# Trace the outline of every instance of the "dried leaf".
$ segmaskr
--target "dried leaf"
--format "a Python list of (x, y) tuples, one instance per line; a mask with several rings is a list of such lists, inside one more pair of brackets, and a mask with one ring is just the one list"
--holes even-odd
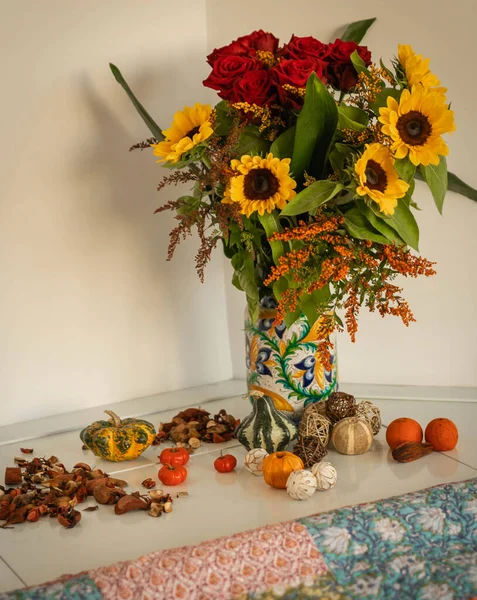
[(31, 454), (35, 451), (33, 449), (29, 448), (20, 448), (21, 452), (25, 454)]
[(64, 512), (60, 512), (57, 516), (58, 521), (63, 527), (68, 528), (74, 528), (81, 519), (81, 513), (73, 509), (70, 509)]
[(79, 462), (74, 465), (73, 469), (81, 469), (85, 471), (90, 472), (92, 471), (91, 467), (86, 463), (82, 462)]
[(158, 490), (151, 490), (149, 493), (151, 499), (155, 500), (159, 500), (162, 498), (167, 496), (162, 489)]
[(155, 487), (156, 486), (156, 482), (151, 478), (147, 478), (140, 484), (147, 489), (151, 489)]
[(148, 504), (142, 499), (136, 496), (131, 494), (122, 497), (115, 506), (115, 514), (120, 515), (124, 514), (131, 511), (138, 510), (144, 510), (148, 508)]

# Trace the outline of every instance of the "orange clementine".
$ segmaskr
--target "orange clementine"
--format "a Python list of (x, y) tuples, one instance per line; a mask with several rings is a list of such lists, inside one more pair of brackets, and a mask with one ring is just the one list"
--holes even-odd
[(393, 450), (405, 442), (422, 442), (423, 434), (422, 428), (418, 422), (410, 418), (398, 418), (391, 422), (386, 431), (386, 440), (391, 449)]
[(425, 432), (425, 436), (426, 442), (430, 443), (436, 451), (448, 451), (453, 449), (456, 447), (458, 440), (458, 430), (455, 424), (450, 420), (446, 418), (436, 418), (427, 425)]

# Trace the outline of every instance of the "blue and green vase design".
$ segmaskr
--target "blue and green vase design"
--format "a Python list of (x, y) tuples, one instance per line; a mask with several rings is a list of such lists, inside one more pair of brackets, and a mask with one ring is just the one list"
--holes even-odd
[(321, 323), (320, 318), (311, 325), (304, 314), (288, 328), (283, 324), (273, 326), (276, 312), (276, 304), (273, 298), (264, 298), (261, 302), (258, 320), (253, 325), (247, 308), (245, 314), (246, 360), (248, 391), (254, 390), (264, 392), (273, 399), (277, 409), (291, 411), (300, 414), (308, 404), (326, 400), (331, 393), (337, 389), (337, 369), (336, 338), (333, 339), (333, 347), (331, 351), (331, 370), (325, 370), (320, 360), (318, 352), (318, 344), (320, 340)]

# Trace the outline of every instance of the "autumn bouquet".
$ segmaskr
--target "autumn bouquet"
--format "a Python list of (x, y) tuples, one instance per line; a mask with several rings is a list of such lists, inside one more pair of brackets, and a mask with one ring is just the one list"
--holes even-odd
[[(473, 198), (477, 192), (447, 171), (445, 135), (455, 131), (454, 117), (446, 93), (425, 59), (408, 45), (398, 45), (397, 55), (386, 64), (374, 61), (367, 47), (359, 44), (374, 19), (349, 24), (341, 38), (331, 43), (294, 35), (283, 46), (273, 34), (258, 30), (214, 51), (206, 59), (212, 70), (203, 84), (216, 91), (221, 99), (215, 107), (198, 103), (177, 111), (169, 128), (161, 131), (133, 94), (115, 65), (111, 65), (114, 75), (127, 92), (154, 136), (132, 148), (151, 147), (159, 162), (172, 173), (164, 177), (157, 188), (190, 182), (191, 192), (161, 206), (156, 212), (173, 210), (177, 224), (170, 233), (169, 260), (179, 242), (197, 228), (201, 244), (195, 260), (200, 280), (213, 249), (220, 245), (234, 267), (233, 284), (245, 292), (252, 320), (256, 320), (261, 300), (272, 297), (277, 306), (275, 322), (290, 325), (303, 313), (312, 324), (322, 315), (321, 337), (325, 340), (334, 329), (346, 328), (354, 341), (360, 305), (372, 311), (399, 316), (406, 326), (415, 319), (395, 280), (398, 275), (409, 277), (434, 275), (433, 263), (417, 255), (419, 231), (414, 212), (418, 207), (413, 197), (416, 178), (426, 182), (440, 212), (448, 188)], [(327, 343), (320, 348), (326, 362)]]

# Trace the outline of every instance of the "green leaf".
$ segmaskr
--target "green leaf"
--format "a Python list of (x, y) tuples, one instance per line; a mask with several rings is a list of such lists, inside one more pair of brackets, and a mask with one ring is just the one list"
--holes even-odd
[(259, 299), (257, 298), (253, 298), (246, 295), (246, 298), (249, 312), (252, 324), (256, 322), (259, 316)]
[[(315, 73), (311, 73), (307, 81), (304, 105), (297, 119), (296, 132), (291, 167), (291, 172), (295, 178), (301, 178), (306, 169), (312, 175), (320, 177), (323, 171), (327, 154), (335, 132), (338, 120), (338, 114), (335, 100)], [(313, 158), (312, 169), (310, 167)]]
[(155, 138), (160, 141), (165, 139), (161, 129), (154, 121), (143, 106), (138, 100), (125, 80), (120, 71), (114, 64), (110, 63), (110, 68), (116, 80), (123, 88), (139, 114)]
[(374, 103), (370, 104), (369, 108), (379, 117), (379, 109), (387, 106), (387, 98), (391, 97), (395, 98), (399, 102), (402, 91), (392, 88), (385, 88), (377, 95)]
[(364, 63), (357, 50), (355, 50), (350, 56), (351, 61), (355, 69), (358, 74), (362, 72), (369, 74), (369, 72)]
[(190, 214), (196, 211), (200, 203), (200, 199), (196, 197), (192, 196), (180, 196), (177, 200), (180, 204), (177, 209), (177, 214), (184, 215)]
[(268, 152), (269, 146), (269, 142), (266, 141), (255, 126), (247, 126), (242, 133), (236, 150), (238, 155), (241, 156), (245, 154), (251, 154), (260, 155)]
[(274, 282), (272, 288), (275, 299), (279, 301), (283, 293), (287, 290), (289, 286), (286, 277), (281, 277), (278, 281)]
[(473, 188), (467, 184), (453, 173), (448, 172), (448, 190), (457, 193), (475, 201), (477, 201), (477, 190)]
[(314, 210), (335, 196), (344, 188), (341, 183), (328, 180), (319, 180), (306, 187), (293, 198), (285, 207), (280, 214), (283, 216), (294, 216)]
[[(262, 215), (259, 215), (259, 220), (263, 227), (268, 238), (281, 230), (281, 228), (278, 217), (274, 212), (270, 213), (266, 212)], [(276, 241), (272, 242), (268, 241), (272, 250), (272, 254), (274, 262), (277, 266), (280, 257), (285, 253), (285, 245), (283, 241)]]
[(400, 178), (409, 183), (414, 179), (416, 168), (407, 157), (403, 159), (397, 159), (394, 164), (394, 167), (398, 174)]
[(353, 41), (358, 44), (361, 42), (371, 25), (375, 22), (376, 18), (371, 18), (369, 19), (361, 20), (350, 23), (340, 38), (343, 41)]
[(344, 214), (345, 220), (345, 227), (350, 235), (358, 239), (370, 240), (382, 244), (389, 244), (388, 239), (375, 230), (370, 223), (360, 211), (358, 208), (353, 208)]
[(292, 313), (287, 313), (284, 318), (285, 325), (289, 328), (301, 315), (302, 313), (300, 308), (298, 308)]
[(359, 108), (345, 105), (340, 105), (338, 108), (338, 129), (342, 130), (345, 129), (352, 129), (356, 131), (361, 131), (365, 129), (369, 121), (369, 116), (365, 111)]
[(419, 231), (417, 223), (408, 205), (403, 200), (399, 200), (393, 215), (386, 218), (386, 222), (397, 231), (400, 236), (406, 243), (417, 251), (419, 243)]
[(320, 315), (320, 309), (329, 302), (331, 296), (329, 286), (326, 286), (321, 289), (316, 290), (310, 294), (306, 295), (300, 303), (301, 310), (305, 315), (312, 326)]
[(329, 161), (333, 170), (338, 172), (344, 169), (346, 158), (352, 153), (352, 149), (349, 145), (339, 143), (335, 143), (332, 150), (329, 155)]
[(439, 165), (420, 166), (421, 172), (431, 192), (438, 210), (442, 214), (443, 205), (447, 189), (448, 184), (447, 163), (445, 157), (441, 155)]
[(220, 136), (224, 136), (228, 134), (231, 127), (233, 123), (233, 120), (229, 112), (229, 105), (224, 99), (215, 106), (216, 117), (215, 120), (215, 133)]
[(255, 272), (255, 266), (251, 254), (245, 251), (237, 252), (233, 257), (231, 262), (237, 276), (237, 280), (242, 290), (246, 292), (247, 298), (259, 301), (259, 295)]
[(379, 216), (362, 200), (357, 202), (358, 208), (363, 215), (376, 230), (387, 238), (390, 243), (394, 243), (398, 245), (406, 244), (397, 233), (383, 218)]
[(291, 158), (293, 154), (293, 151), (296, 129), (295, 125), (285, 131), (279, 136), (275, 139), (270, 148), (270, 152), (276, 157), (281, 159), (286, 158)]

